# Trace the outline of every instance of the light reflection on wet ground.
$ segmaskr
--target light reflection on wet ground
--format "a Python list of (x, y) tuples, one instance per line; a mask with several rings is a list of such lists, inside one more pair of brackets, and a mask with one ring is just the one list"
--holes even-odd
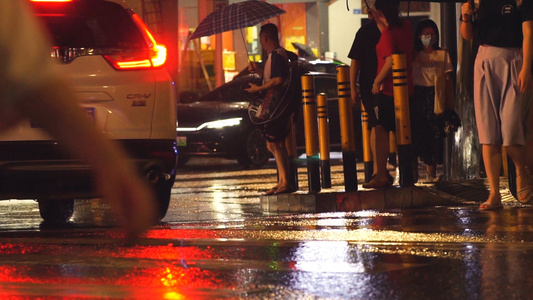
[(264, 215), (259, 205), (259, 193), (270, 186), (275, 179), (275, 173), (271, 168), (246, 173), (230, 164), (215, 172), (206, 167), (203, 173), (182, 173), (176, 183), (170, 210), (163, 223), (156, 226), (134, 244), (124, 244), (115, 228), (117, 218), (108, 212), (105, 204), (97, 201), (79, 201), (73, 223), (66, 228), (41, 227), (36, 203), (29, 201), (0, 203), (0, 298), (39, 297), (43, 299), (72, 298), (205, 299), (503, 299), (526, 299), (530, 297), (533, 256), (533, 212), (531, 208), (507, 207), (503, 210), (485, 213), (479, 212), (473, 207), (435, 207), (431, 208), (341, 213)]

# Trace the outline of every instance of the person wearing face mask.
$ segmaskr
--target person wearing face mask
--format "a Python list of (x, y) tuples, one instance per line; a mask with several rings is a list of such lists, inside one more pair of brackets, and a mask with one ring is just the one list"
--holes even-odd
[[(444, 124), (441, 119), (446, 110), (454, 110), (455, 106), (453, 91), (453, 84), (450, 77), (453, 67), (448, 52), (439, 47), (439, 32), (436, 23), (428, 19), (419, 22), (415, 30), (414, 43), (413, 75), (414, 93), (410, 106), (411, 126), (413, 140), (412, 145), (416, 166), (419, 158), (426, 165), (427, 173), (427, 182), (436, 181), (436, 166), (443, 163), (444, 137), (445, 137)], [(452, 86), (448, 91), (448, 96), (446, 86)]]

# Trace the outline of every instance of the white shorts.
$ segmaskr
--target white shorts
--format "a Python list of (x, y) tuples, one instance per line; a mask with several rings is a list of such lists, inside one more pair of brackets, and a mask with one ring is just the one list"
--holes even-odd
[(528, 124), (532, 93), (520, 93), (517, 83), (517, 79), (522, 66), (522, 54), (520, 48), (503, 48), (481, 45), (475, 60), (474, 73), (474, 101), (477, 129), (480, 143), (485, 144), (509, 146), (514, 145), (524, 145), (529, 138), (530, 132)]

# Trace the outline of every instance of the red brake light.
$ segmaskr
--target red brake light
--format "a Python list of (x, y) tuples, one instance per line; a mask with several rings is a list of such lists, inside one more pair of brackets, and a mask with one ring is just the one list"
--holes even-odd
[(160, 67), (165, 63), (166, 59), (166, 48), (161, 45), (156, 45), (149, 50), (141, 51), (119, 53), (110, 55), (104, 55), (105, 59), (117, 70), (134, 69), (140, 69), (154, 67)]
[(137, 14), (133, 14), (132, 17), (134, 21), (141, 29), (146, 39), (150, 41), (150, 49), (147, 51), (121, 53), (114, 55), (108, 55), (104, 56), (109, 63), (117, 70), (122, 70), (141, 69), (153, 67), (160, 67), (165, 63), (167, 55), (167, 49), (162, 45), (158, 45), (147, 27)]

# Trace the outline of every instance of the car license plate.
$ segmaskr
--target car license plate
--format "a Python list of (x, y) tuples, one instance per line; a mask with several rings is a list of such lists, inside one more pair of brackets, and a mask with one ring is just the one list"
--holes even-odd
[(176, 138), (177, 146), (183, 147), (187, 146), (187, 137), (183, 136), (179, 136)]

